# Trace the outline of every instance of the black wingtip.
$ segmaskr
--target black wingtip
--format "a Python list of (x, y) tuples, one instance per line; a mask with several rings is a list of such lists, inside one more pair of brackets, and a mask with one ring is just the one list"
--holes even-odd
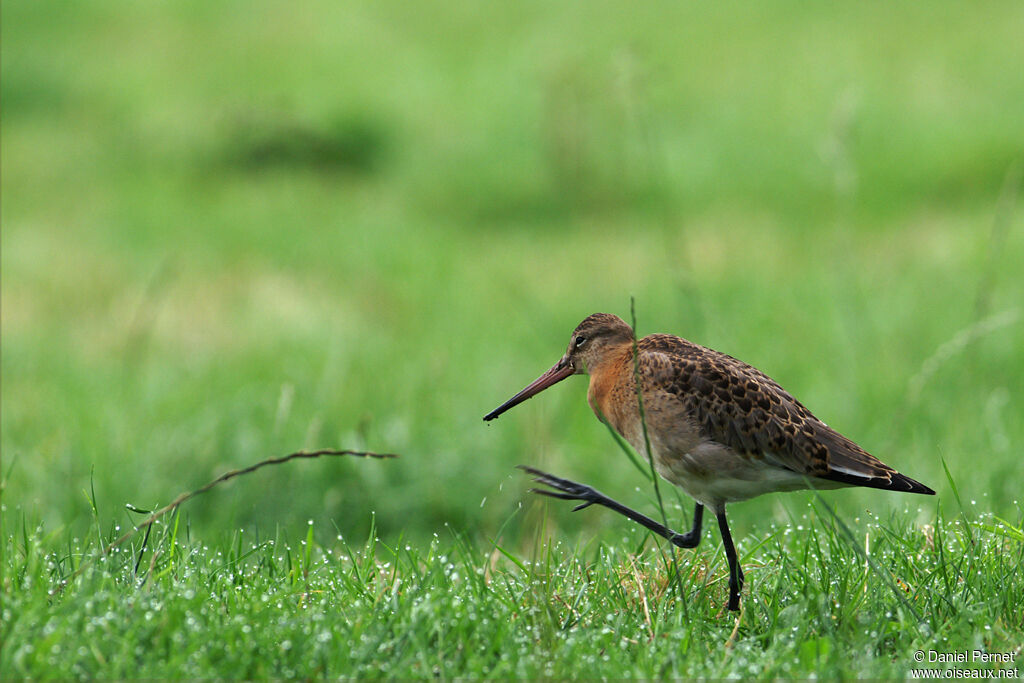
[(933, 489), (911, 478), (897, 472), (894, 472), (891, 477), (893, 486), (891, 490), (896, 490), (925, 495), (935, 495), (936, 493)]
[(850, 485), (891, 491), (929, 495), (936, 495), (935, 491), (929, 487), (911, 478), (897, 472), (892, 472), (889, 477), (859, 477), (836, 471), (833, 471), (821, 478)]

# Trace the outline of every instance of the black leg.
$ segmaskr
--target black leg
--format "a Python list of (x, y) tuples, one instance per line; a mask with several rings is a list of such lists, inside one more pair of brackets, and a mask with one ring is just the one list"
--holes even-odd
[(693, 528), (687, 534), (681, 534), (670, 529), (650, 518), (616, 501), (588, 486), (555, 476), (527, 466), (518, 466), (523, 470), (535, 476), (535, 481), (555, 490), (537, 489), (530, 489), (535, 493), (559, 499), (584, 501), (573, 509), (577, 511), (596, 504), (609, 508), (625, 516), (682, 548), (695, 548), (700, 542), (703, 508), (699, 503), (695, 507)]
[(731, 536), (723, 506), (716, 514), (730, 571), (728, 610), (739, 611), (740, 594), (744, 581), (743, 573), (738, 561), (736, 551)]

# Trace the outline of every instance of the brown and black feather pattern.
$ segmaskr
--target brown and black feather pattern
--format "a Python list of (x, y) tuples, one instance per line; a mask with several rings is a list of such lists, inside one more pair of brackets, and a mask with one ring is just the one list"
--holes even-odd
[(639, 340), (637, 346), (640, 359), (660, 368), (652, 376), (662, 389), (678, 397), (705, 437), (755, 459), (764, 459), (794, 472), (843, 484), (914, 493), (935, 494), (932, 489), (894, 470), (824, 423), (770, 377), (752, 366), (728, 355), (668, 334), (654, 334)]

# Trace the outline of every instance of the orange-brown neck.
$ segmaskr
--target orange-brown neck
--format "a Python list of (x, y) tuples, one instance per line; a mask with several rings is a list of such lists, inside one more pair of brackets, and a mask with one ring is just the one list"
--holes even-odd
[(592, 409), (599, 419), (606, 421), (611, 420), (614, 425), (617, 417), (615, 413), (616, 403), (613, 399), (615, 387), (622, 384), (623, 380), (631, 377), (632, 369), (632, 342), (628, 342), (609, 349), (602, 355), (599, 363), (589, 368), (590, 380), (588, 392), (588, 401)]

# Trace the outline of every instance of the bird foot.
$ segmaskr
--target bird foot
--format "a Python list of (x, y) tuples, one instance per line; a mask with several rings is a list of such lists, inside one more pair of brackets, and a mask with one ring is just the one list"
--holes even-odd
[(572, 509), (578, 511), (586, 508), (596, 503), (601, 504), (611, 502), (611, 499), (589, 486), (556, 476), (528, 466), (520, 465), (520, 469), (534, 476), (534, 481), (548, 487), (553, 490), (537, 488), (531, 488), (530, 491), (534, 493), (564, 500), (578, 500), (583, 502)]

